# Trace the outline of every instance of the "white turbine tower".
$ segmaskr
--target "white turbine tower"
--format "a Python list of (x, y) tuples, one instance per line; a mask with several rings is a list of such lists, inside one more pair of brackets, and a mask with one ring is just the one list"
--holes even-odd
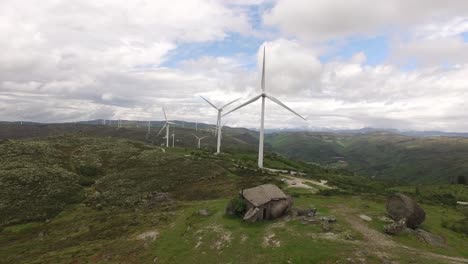
[(201, 147), (201, 140), (205, 138), (206, 138), (206, 136), (204, 137), (199, 137), (196, 135), (192, 133), (192, 135), (193, 135), (197, 138), (198, 142), (198, 149), (202, 148)]
[(264, 126), (265, 104), (265, 99), (267, 98), (281, 106), (301, 118), (305, 120), (306, 119), (288, 107), (280, 101), (274, 97), (266, 93), (265, 86), (265, 46), (264, 48), (263, 57), (262, 78), (261, 83), (262, 93), (254, 97), (246, 102), (235, 108), (223, 115), (224, 116), (236, 110), (256, 101), (262, 97), (261, 114), (260, 130), (259, 137), (259, 142), (258, 165), (259, 168), (263, 168), (263, 160), (264, 152), (263, 154), (264, 142)]
[(157, 136), (159, 136), (162, 131), (166, 128), (166, 136), (163, 138), (166, 138), (166, 147), (169, 147), (169, 139), (170, 135), (169, 133), (170, 125), (178, 125), (177, 123), (171, 122), (167, 119), (167, 117), (166, 112), (164, 108), (162, 108), (164, 115), (166, 123), (165, 121), (165, 123), (159, 132), (158, 132)]
[(172, 137), (172, 145), (173, 149), (175, 146), (174, 142), (175, 144), (175, 135), (173, 132)]
[(218, 154), (220, 153), (221, 145), (221, 135), (220, 137), (221, 131), (220, 133), (221, 128), (221, 124), (222, 112), (224, 109), (226, 107), (239, 100), (241, 99), (239, 98), (238, 98), (226, 104), (219, 108), (212, 103), (208, 100), (202, 96), (199, 96), (203, 99), (214, 108), (218, 111), (216, 128), (217, 136), (217, 149), (216, 154)]

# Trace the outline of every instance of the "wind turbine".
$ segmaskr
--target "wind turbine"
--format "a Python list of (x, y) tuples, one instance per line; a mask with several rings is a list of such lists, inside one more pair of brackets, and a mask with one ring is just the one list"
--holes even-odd
[(239, 100), (241, 98), (238, 98), (226, 104), (221, 107), (218, 107), (216, 106), (204, 97), (203, 96), (199, 96), (203, 99), (214, 108), (218, 111), (216, 128), (217, 134), (217, 149), (216, 154), (218, 154), (220, 153), (221, 143), (221, 124), (222, 112), (224, 108)]
[(265, 84), (265, 46), (263, 51), (263, 57), (262, 78), (261, 83), (262, 93), (252, 98), (246, 102), (235, 108), (223, 115), (224, 116), (236, 110), (256, 101), (261, 98), (262, 99), (261, 112), (260, 133), (259, 142), (258, 165), (259, 168), (263, 168), (263, 159), (264, 151), (263, 153), (264, 143), (264, 126), (265, 104), (265, 99), (267, 98), (291, 112), (304, 120), (307, 120), (277, 99), (269, 94), (266, 93)]
[(206, 136), (204, 137), (199, 137), (196, 135), (192, 133), (192, 135), (193, 135), (197, 138), (198, 142), (198, 149), (202, 148), (201, 147), (201, 140), (205, 138), (206, 138)]
[(169, 139), (170, 135), (169, 133), (170, 125), (179, 125), (176, 123), (168, 121), (165, 109), (163, 107), (162, 109), (164, 114), (165, 120), (166, 121), (162, 128), (161, 129), (158, 133), (157, 136), (159, 136), (162, 131), (166, 128), (166, 137), (165, 135), (166, 141), (166, 147), (169, 147)]
[(173, 149), (175, 145), (174, 143), (175, 139), (175, 135), (173, 132), (172, 137), (172, 145)]
[(151, 130), (151, 121), (148, 121), (147, 131), (146, 138), (147, 139), (149, 139), (150, 134)]

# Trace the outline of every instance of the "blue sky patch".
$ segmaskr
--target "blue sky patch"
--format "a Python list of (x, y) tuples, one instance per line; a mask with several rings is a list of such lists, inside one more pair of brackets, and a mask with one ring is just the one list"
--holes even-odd
[(389, 45), (387, 37), (381, 36), (370, 38), (357, 38), (349, 40), (343, 44), (341, 43), (329, 43), (332, 45), (336, 45), (337, 47), (335, 50), (319, 58), (324, 62), (327, 62), (336, 59), (348, 59), (357, 53), (362, 52), (367, 56), (366, 64), (371, 65), (375, 65), (380, 64), (385, 61), (389, 54)]

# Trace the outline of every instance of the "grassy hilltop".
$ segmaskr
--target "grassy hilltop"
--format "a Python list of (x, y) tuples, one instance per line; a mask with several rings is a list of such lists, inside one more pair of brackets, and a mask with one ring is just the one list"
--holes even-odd
[[(210, 145), (201, 150), (183, 147), (163, 150), (145, 139), (138, 140), (122, 137), (94, 136), (81, 132), (27, 139), (3, 140), (0, 145), (0, 263), (304, 263), (357, 262), (380, 263), (384, 261), (412, 262), (416, 263), (429, 260), (438, 263), (448, 263), (468, 257), (468, 251), (465, 246), (468, 240), (462, 228), (465, 222), (462, 209), (439, 197), (438, 189), (431, 195), (424, 189), (417, 196), (411, 186), (400, 186), (395, 182), (379, 181), (356, 175), (345, 170), (325, 168), (288, 159), (269, 153), (266, 158), (266, 167), (302, 171), (308, 179), (325, 180), (336, 189), (327, 190), (314, 185), (310, 190), (287, 186), (279, 180), (289, 176), (255, 169), (256, 154), (247, 148), (237, 148), (239, 144), (227, 145), (226, 154), (215, 156)], [(334, 216), (338, 223), (327, 226), (302, 222), (298, 219), (288, 217), (272, 221), (248, 224), (224, 214), (224, 209), (229, 200), (237, 194), (238, 190), (267, 182), (277, 184), (293, 197), (296, 208), (317, 208), (320, 216)], [(382, 234), (384, 222), (378, 220), (385, 212), (384, 205), (385, 195), (395, 191), (413, 192), (428, 214), (428, 219), (422, 227), (447, 239), (446, 248), (433, 247), (410, 235), (389, 237)], [(374, 219), (371, 223), (361, 222), (358, 214), (366, 214)], [(208, 208), (209, 216), (199, 215), (198, 210)], [(455, 199), (463, 199), (467, 193), (460, 191)], [(137, 133), (121, 129), (116, 133)]]

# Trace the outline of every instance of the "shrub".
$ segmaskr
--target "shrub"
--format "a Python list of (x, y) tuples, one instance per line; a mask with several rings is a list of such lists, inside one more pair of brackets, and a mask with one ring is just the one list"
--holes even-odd
[(227, 210), (231, 214), (241, 217), (245, 214), (247, 207), (247, 205), (245, 201), (239, 196), (236, 197), (232, 199), (231, 199), (228, 205)]
[(457, 181), (458, 184), (462, 184), (466, 185), (467, 183), (465, 176), (458, 176)]
[(456, 205), (457, 200), (455, 196), (451, 194), (447, 193), (443, 193), (445, 194), (437, 194), (429, 196), (425, 196), (424, 199), (428, 200), (437, 204), (452, 205)]
[(88, 177), (94, 177), (103, 174), (103, 170), (100, 168), (96, 166), (92, 165), (81, 165), (81, 166), (77, 168), (77, 171), (80, 175)]

